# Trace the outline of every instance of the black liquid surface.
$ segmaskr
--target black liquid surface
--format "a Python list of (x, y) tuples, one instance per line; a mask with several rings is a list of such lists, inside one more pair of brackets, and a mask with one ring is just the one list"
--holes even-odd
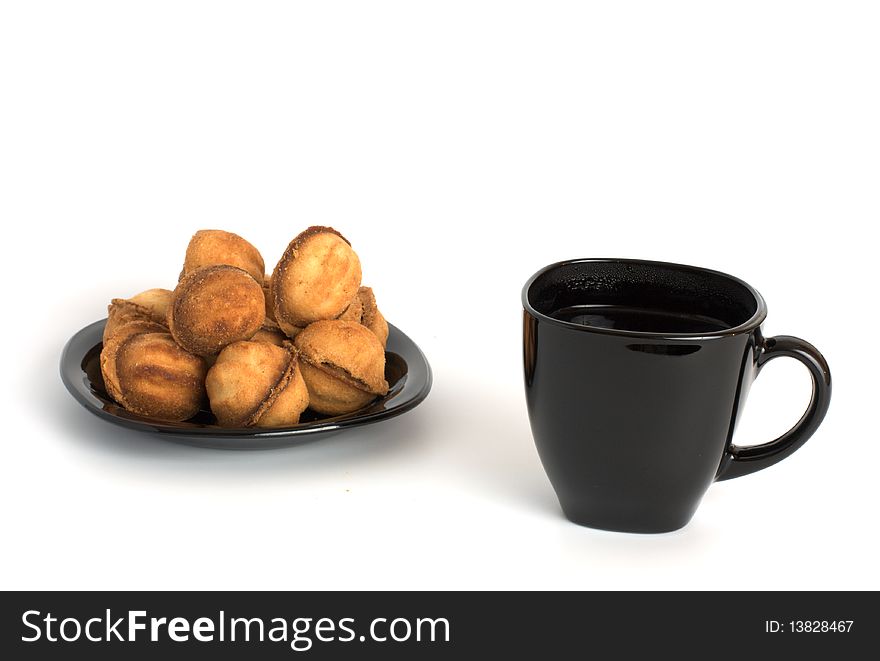
[(575, 324), (594, 327), (629, 331), (674, 334), (693, 333), (706, 333), (724, 330), (730, 327), (726, 322), (703, 315), (680, 313), (658, 309), (617, 306), (579, 305), (562, 308), (551, 313), (552, 318)]

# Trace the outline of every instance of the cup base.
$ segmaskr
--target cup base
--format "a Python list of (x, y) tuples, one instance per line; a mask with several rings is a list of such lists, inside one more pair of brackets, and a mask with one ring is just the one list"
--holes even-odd
[(663, 513), (639, 511), (631, 512), (617, 512), (597, 511), (593, 508), (577, 507), (562, 505), (563, 513), (569, 521), (581, 526), (608, 531), (643, 534), (659, 534), (673, 532), (686, 526), (692, 519), (696, 509), (685, 512)]

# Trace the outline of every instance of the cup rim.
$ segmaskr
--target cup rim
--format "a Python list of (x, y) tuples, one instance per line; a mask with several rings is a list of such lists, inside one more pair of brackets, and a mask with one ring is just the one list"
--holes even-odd
[[(741, 279), (723, 272), (702, 267), (663, 261), (625, 258), (578, 258), (559, 261), (545, 266), (532, 275), (524, 285), (521, 296), (523, 308), (527, 313), (540, 320), (560, 327), (590, 333), (627, 337), (674, 341), (687, 340), (697, 340), (729, 337), (751, 332), (759, 327), (767, 316), (767, 306), (761, 294), (753, 287)], [(756, 310), (748, 320), (734, 327), (710, 332), (682, 333), (666, 333), (604, 328), (583, 325), (557, 319), (536, 310), (529, 301), (529, 290), (537, 279), (548, 272), (561, 267), (579, 263), (597, 263), (634, 264), (652, 266), (672, 267), (679, 270), (695, 272), (725, 278), (743, 287), (755, 298)]]

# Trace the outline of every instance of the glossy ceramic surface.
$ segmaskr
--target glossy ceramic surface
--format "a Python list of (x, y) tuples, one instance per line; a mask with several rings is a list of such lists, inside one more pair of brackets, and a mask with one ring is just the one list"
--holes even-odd
[[(529, 417), (539, 455), (567, 517), (577, 523), (599, 528), (635, 532), (663, 532), (680, 528), (690, 520), (712, 481), (732, 478), (770, 466), (795, 451), (813, 434), (827, 411), (831, 390), (830, 370), (821, 354), (805, 341), (786, 336), (764, 339), (760, 329), (767, 311), (761, 296), (746, 283), (725, 274), (687, 266), (637, 260), (600, 259), (563, 262), (547, 267), (533, 276), (523, 288), (524, 324), (524, 376)], [(796, 358), (808, 366), (815, 386), (808, 410), (791, 431), (770, 443), (743, 449), (732, 444), (733, 434), (750, 386), (764, 364), (780, 355)], [(575, 305), (613, 305), (647, 307), (726, 320), (726, 327), (711, 332), (691, 333), (641, 332), (581, 325), (553, 318), (553, 311)]]
[(217, 426), (209, 411), (204, 411), (188, 422), (174, 423), (153, 420), (128, 412), (110, 399), (105, 390), (99, 363), (105, 319), (84, 328), (71, 337), (62, 353), (60, 368), (62, 381), (76, 400), (92, 413), (109, 422), (138, 430), (157, 433), (161, 438), (202, 447), (249, 450), (285, 447), (364, 425), (382, 421), (409, 411), (426, 398), (432, 386), (432, 373), (426, 358), (417, 345), (400, 330), (389, 324), (389, 334), (386, 351), (386, 379), (390, 386), (389, 393), (354, 413), (328, 418), (306, 410), (297, 426), (267, 429), (250, 428), (234, 429)]

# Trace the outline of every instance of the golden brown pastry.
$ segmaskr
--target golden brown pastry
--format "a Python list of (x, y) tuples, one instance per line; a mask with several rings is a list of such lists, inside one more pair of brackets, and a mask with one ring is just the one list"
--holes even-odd
[(175, 340), (187, 351), (202, 356), (214, 355), (233, 342), (250, 339), (260, 329), (265, 319), (265, 303), (261, 285), (243, 269), (226, 265), (214, 265), (197, 269), (184, 276), (173, 293), (168, 315), (169, 328)]
[(100, 363), (108, 394), (127, 410), (140, 415), (167, 421), (179, 422), (192, 417), (198, 412), (205, 398), (204, 382), (207, 370), (204, 360), (183, 350), (167, 332), (137, 332), (137, 325), (153, 322), (133, 321), (112, 335), (102, 349)]
[(385, 378), (385, 350), (389, 329), (371, 288), (361, 286), (361, 263), (347, 239), (331, 227), (312, 226), (291, 241), (271, 275), (266, 273), (264, 260), (256, 248), (237, 234), (218, 230), (200, 230), (190, 240), (177, 287), (172, 291), (152, 288), (127, 299), (112, 299), (108, 312), (100, 363), (108, 394), (130, 412), (163, 420), (180, 421), (193, 417), (207, 401), (222, 426), (269, 427), (296, 425), (306, 407), (324, 415), (340, 415), (358, 410), (390, 390)]
[(313, 321), (336, 319), (347, 309), (357, 292), (361, 279), (361, 267), (358, 257), (344, 237), (332, 228), (316, 226), (309, 228), (297, 236), (288, 246), (272, 275), (271, 291), (276, 320), (283, 331), (292, 337)]
[(248, 272), (258, 283), (262, 283), (265, 269), (264, 261), (258, 250), (251, 244), (237, 234), (220, 230), (199, 230), (191, 239), (187, 248), (183, 269), (180, 275), (181, 279), (190, 272), (202, 267), (216, 265), (228, 265), (240, 268)]
[(269, 427), (290, 426), (298, 423), (300, 415), (309, 406), (308, 392), (299, 367), (295, 349), (288, 340), (282, 347), (262, 342), (240, 341), (229, 345), (221, 351), (214, 365), (207, 373), (206, 387), (212, 411), (221, 425), (236, 427)]
[[(168, 333), (167, 328), (160, 324), (155, 323), (145, 318), (131, 318), (115, 326), (109, 334), (105, 325), (104, 337), (100, 360), (102, 374), (107, 392), (116, 402), (121, 403), (121, 394), (118, 386), (119, 382), (116, 372), (115, 353), (118, 347), (134, 335), (152, 333)], [(110, 360), (111, 355), (114, 359)]]
[(134, 320), (150, 321), (161, 324), (167, 328), (167, 309), (170, 299), (171, 291), (163, 289), (151, 289), (127, 299), (113, 298), (108, 308), (108, 317), (103, 334), (103, 342), (107, 340), (115, 331), (120, 326)]
[(363, 325), (375, 334), (384, 348), (386, 347), (389, 330), (387, 322), (377, 306), (375, 296), (372, 289), (368, 287), (360, 287), (358, 293), (358, 297), (361, 303), (362, 311), (360, 322)]
[(290, 339), (294, 339), (303, 329), (303, 327), (297, 326), (287, 323), (282, 320), (276, 319), (276, 323), (278, 324), (280, 330), (284, 333), (286, 337)]
[(251, 341), (258, 342), (266, 342), (280, 347), (284, 345), (288, 340), (287, 336), (282, 332), (276, 324), (267, 318), (263, 325), (251, 339)]
[[(368, 287), (360, 287), (357, 293), (343, 313), (335, 319), (356, 322), (365, 326), (377, 335), (384, 348), (387, 344), (388, 332), (388, 325), (384, 317), (378, 309), (372, 289)], [(295, 338), (304, 327), (295, 326), (276, 321), (275, 323), (286, 337)]]
[(378, 309), (372, 288), (362, 286), (346, 310), (337, 318), (341, 320), (352, 321), (362, 324), (375, 334), (384, 348), (387, 344), (388, 332), (388, 324)]
[(360, 323), (363, 315), (363, 305), (360, 297), (357, 293), (346, 309), (337, 319), (347, 321), (352, 321)]
[(151, 311), (144, 306), (136, 304), (126, 299), (114, 298), (108, 307), (108, 317), (103, 332), (103, 336), (102, 340), (106, 343), (111, 336), (122, 326), (133, 321), (143, 321), (147, 322), (151, 321)]
[(328, 415), (337, 415), (354, 411), (364, 406), (376, 397), (387, 393), (389, 387), (384, 377), (385, 357), (383, 348), (377, 337), (365, 327), (356, 322), (339, 320), (314, 322), (297, 335), (294, 345), (299, 349), (301, 370), (309, 392), (310, 409)]
[(148, 310), (151, 320), (158, 323), (167, 324), (167, 311), (170, 303), (172, 292), (171, 290), (160, 288), (154, 288), (142, 292), (128, 299), (129, 302), (142, 306)]

